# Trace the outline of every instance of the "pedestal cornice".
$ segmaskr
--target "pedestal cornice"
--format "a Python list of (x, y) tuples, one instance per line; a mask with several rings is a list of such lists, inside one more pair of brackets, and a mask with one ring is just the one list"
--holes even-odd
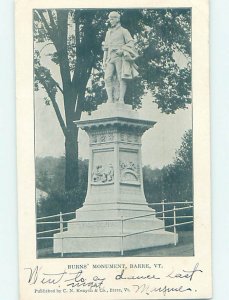
[(133, 129), (139, 129), (143, 132), (154, 126), (157, 123), (154, 121), (137, 119), (124, 117), (110, 117), (108, 118), (91, 119), (85, 120), (75, 121), (74, 123), (83, 130), (96, 129), (104, 127), (113, 127), (120, 128), (124, 127)]

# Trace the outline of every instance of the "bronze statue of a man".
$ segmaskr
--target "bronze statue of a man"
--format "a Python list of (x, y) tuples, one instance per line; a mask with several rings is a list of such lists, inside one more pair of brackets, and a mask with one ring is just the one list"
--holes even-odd
[(108, 98), (107, 102), (111, 103), (117, 101), (124, 104), (124, 98), (126, 90), (127, 84), (127, 80), (134, 78), (138, 75), (137, 67), (134, 61), (138, 56), (137, 52), (134, 48), (134, 42), (132, 37), (128, 30), (122, 27), (120, 23), (120, 13), (114, 11), (109, 14), (108, 19), (110, 23), (111, 27), (106, 34), (105, 41), (103, 44), (104, 55), (103, 58), (103, 66), (105, 73), (104, 79)]

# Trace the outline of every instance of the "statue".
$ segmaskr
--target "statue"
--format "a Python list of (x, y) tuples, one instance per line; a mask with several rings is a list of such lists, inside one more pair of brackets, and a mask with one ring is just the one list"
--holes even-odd
[(127, 84), (127, 80), (130, 80), (137, 76), (138, 76), (137, 66), (134, 62), (138, 55), (138, 54), (134, 47), (134, 42), (132, 37), (128, 30), (122, 27), (120, 23), (120, 14), (114, 11), (109, 14), (109, 20), (111, 27), (107, 32), (103, 46), (104, 53), (103, 60), (103, 66), (105, 74), (104, 77), (106, 90), (108, 98), (107, 102), (112, 103), (117, 101), (120, 103), (124, 103), (124, 99), (126, 91)]

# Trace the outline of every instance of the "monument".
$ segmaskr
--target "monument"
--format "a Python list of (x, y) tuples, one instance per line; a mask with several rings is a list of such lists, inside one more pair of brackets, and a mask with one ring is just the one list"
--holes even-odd
[(144, 132), (154, 126), (156, 122), (140, 119), (137, 111), (132, 110), (132, 106), (124, 103), (124, 99), (126, 88), (126, 81), (136, 76), (136, 72), (134, 60), (137, 56), (130, 33), (120, 25), (120, 15), (116, 12), (112, 12), (109, 16), (111, 27), (106, 36), (104, 47), (104, 61), (106, 90), (108, 97), (107, 103), (100, 105), (96, 111), (80, 120), (75, 122), (78, 127), (86, 131), (89, 137), (90, 154), (88, 176), (88, 186), (86, 198), (82, 208), (77, 210), (75, 219), (68, 221), (68, 227), (66, 231), (54, 235), (54, 253), (62, 252), (67, 253), (106, 252), (118, 252), (170, 244), (174, 243), (174, 234), (164, 230), (164, 221), (157, 218), (154, 210), (149, 207), (145, 198), (143, 187), (141, 148), (141, 139)]

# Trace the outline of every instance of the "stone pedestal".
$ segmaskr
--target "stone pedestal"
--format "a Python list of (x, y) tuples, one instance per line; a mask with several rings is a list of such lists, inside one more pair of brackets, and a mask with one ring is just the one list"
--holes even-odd
[(56, 238), (62, 237), (62, 239), (54, 239), (54, 253), (61, 252), (62, 248), (64, 253), (95, 252), (120, 252), (122, 248), (126, 250), (136, 249), (169, 244), (174, 243), (174, 235), (162, 229), (154, 231), (149, 231), (155, 228), (163, 228), (164, 222), (155, 217), (154, 210), (148, 207), (144, 194), (143, 185), (141, 150), (141, 138), (144, 132), (155, 125), (156, 122), (144, 120), (140, 120), (136, 111), (132, 110), (130, 105), (116, 103), (106, 104), (101, 105), (92, 115), (75, 122), (77, 126), (86, 131), (89, 136), (90, 142), (90, 153), (88, 177), (88, 188), (86, 198), (82, 208), (76, 210), (76, 218), (68, 222), (68, 230), (62, 234), (55, 234)]

